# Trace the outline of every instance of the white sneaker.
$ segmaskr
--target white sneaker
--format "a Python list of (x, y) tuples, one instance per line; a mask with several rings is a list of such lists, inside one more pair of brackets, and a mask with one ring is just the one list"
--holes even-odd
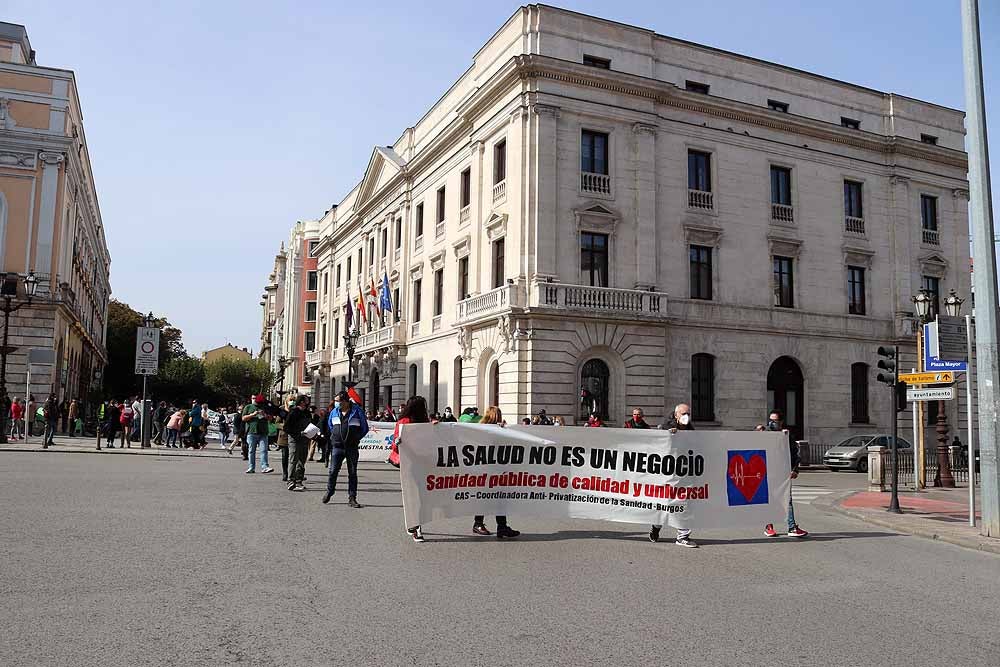
[(262, 468), (261, 473), (271, 473), (275, 470), (273, 468), (269, 467), (264, 467), (266, 468)]
[(416, 527), (416, 528), (408, 530), (408, 532), (412, 538), (414, 542), (423, 543), (425, 540), (420, 526)]
[(688, 548), (698, 548), (698, 544), (687, 537), (678, 537), (675, 541), (676, 545)]

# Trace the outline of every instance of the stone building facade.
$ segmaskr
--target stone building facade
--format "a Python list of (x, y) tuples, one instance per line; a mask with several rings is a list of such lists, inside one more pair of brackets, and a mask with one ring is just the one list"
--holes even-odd
[(285, 269), (287, 258), (283, 243), (275, 257), (273, 272), (269, 275), (260, 304), (263, 310), (262, 328), (259, 357), (265, 361), (276, 377), (281, 371), (279, 364), (283, 327), (279, 324), (283, 318)]
[(692, 403), (698, 428), (747, 429), (764, 420), (771, 407), (782, 408), (796, 437), (828, 443), (846, 435), (889, 427), (889, 397), (875, 381), (876, 347), (893, 342), (912, 350), (914, 325), (910, 296), (922, 288), (969, 294), (969, 265), (963, 114), (955, 110), (660, 35), (654, 32), (546, 6), (522, 6), (475, 55), (471, 66), (424, 116), (389, 146), (375, 146), (361, 182), (318, 222), (317, 270), (330, 289), (319, 293), (318, 325), (329, 332), (305, 358), (315, 395), (325, 400), (348, 373), (344, 344), (345, 302), (387, 279), (394, 311), (380, 315), (373, 306), (358, 340), (354, 374), (369, 406), (398, 405), (415, 392), (427, 397), (431, 410), (497, 404), (509, 421), (544, 410), (578, 424), (594, 409), (615, 425), (640, 406), (657, 422), (680, 401)]
[(93, 387), (99, 383), (107, 358), (105, 334), (110, 291), (110, 257), (100, 213), (74, 72), (37, 65), (24, 26), (0, 22), (0, 261), (2, 274), (23, 277), (33, 272), (39, 283), (34, 303), (10, 315), (9, 344), (16, 349), (7, 357), (6, 378), (9, 395), (21, 397), (26, 391), (28, 350), (35, 349), (52, 350), (56, 364), (31, 366), (31, 392), (40, 397), (52, 392), (66, 402), (74, 398), (86, 401)]
[(279, 381), (276, 391), (296, 393), (310, 392), (312, 388), (312, 374), (306, 365), (306, 355), (319, 347), (317, 324), (318, 317), (317, 248), (319, 241), (319, 225), (317, 221), (298, 221), (292, 229), (285, 254), (281, 322), (282, 331), (280, 344), (276, 347), (280, 352), (276, 360), (272, 355), (272, 367), (277, 370)]

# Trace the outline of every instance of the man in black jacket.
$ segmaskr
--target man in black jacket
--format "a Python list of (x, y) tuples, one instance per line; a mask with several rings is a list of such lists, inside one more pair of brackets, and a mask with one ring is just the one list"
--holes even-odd
[[(691, 414), (690, 407), (686, 404), (678, 404), (670, 416), (660, 427), (673, 433), (680, 430), (687, 431), (693, 431), (694, 429), (691, 423)], [(688, 528), (678, 528), (675, 541), (676, 545), (691, 548), (697, 548), (698, 544), (689, 539), (692, 530)], [(649, 534), (649, 540), (654, 543), (658, 541), (662, 525), (652, 525)]]
[(312, 415), (309, 405), (309, 397), (305, 395), (300, 395), (285, 419), (283, 427), (288, 437), (288, 452), (290, 465), (288, 485), (288, 491), (305, 491), (304, 482), (305, 463), (310, 441), (302, 432), (312, 424)]
[[(769, 414), (766, 431), (780, 431), (787, 436), (790, 459), (791, 479), (796, 479), (799, 472), (800, 460), (797, 443), (793, 441), (790, 432), (785, 426), (780, 412), (775, 410)], [(798, 527), (795, 518), (791, 495), (790, 492), (787, 516), (788, 537), (803, 538), (808, 536), (808, 532)], [(780, 536), (775, 530), (773, 524), (766, 524), (764, 531), (765, 536), (771, 538)]]

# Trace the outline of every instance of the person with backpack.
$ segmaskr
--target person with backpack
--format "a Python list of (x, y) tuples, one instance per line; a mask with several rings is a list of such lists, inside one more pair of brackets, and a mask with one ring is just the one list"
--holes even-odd
[(133, 409), (126, 399), (122, 401), (119, 422), (121, 430), (121, 439), (120, 448), (126, 447), (126, 442), (130, 449), (132, 439), (131, 435), (133, 422), (135, 413)]
[(217, 419), (217, 423), (220, 434), (220, 447), (224, 449), (226, 448), (226, 443), (229, 437), (230, 431), (230, 427), (226, 415), (226, 409), (222, 408), (219, 413)]

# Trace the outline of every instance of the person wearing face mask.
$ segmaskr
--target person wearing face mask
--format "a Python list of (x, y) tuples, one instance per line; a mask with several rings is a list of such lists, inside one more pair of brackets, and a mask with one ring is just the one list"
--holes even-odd
[(445, 408), (443, 419), (442, 417), (441, 422), (445, 423), (458, 422), (454, 415), (452, 410), (449, 406)]
[[(787, 437), (790, 456), (790, 478), (794, 480), (798, 476), (800, 461), (797, 443), (792, 440), (790, 432), (785, 426), (782, 419), (781, 413), (775, 410), (769, 413), (767, 425), (763, 429), (759, 425), (756, 430), (763, 430), (775, 432), (780, 431)], [(795, 518), (791, 495), (790, 492), (787, 516), (787, 537), (803, 538), (808, 536), (808, 532), (798, 527)], [(765, 525), (764, 532), (765, 536), (771, 538), (778, 537), (779, 533), (775, 531), (773, 524)]]
[[(694, 430), (691, 420), (690, 407), (686, 404), (679, 404), (675, 408), (671, 416), (661, 425), (660, 429), (668, 430), (672, 433), (679, 431), (690, 431)], [(697, 548), (698, 544), (690, 539), (691, 529), (678, 528), (675, 541), (676, 545), (691, 548)], [(649, 540), (654, 543), (658, 541), (662, 525), (652, 525), (649, 534)]]

